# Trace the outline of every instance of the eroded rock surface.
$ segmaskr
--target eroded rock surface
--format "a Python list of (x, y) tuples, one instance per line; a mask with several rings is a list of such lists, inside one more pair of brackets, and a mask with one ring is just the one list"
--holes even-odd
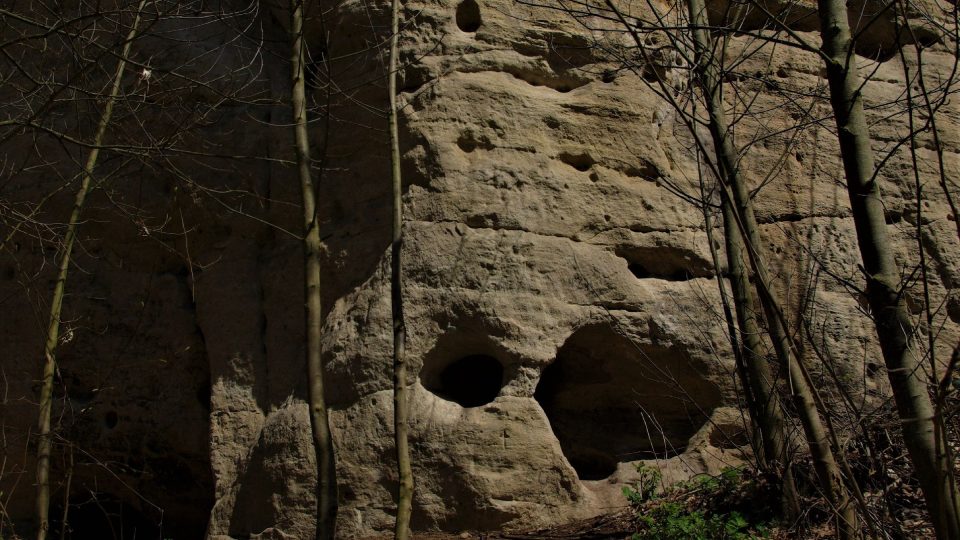
[[(622, 503), (620, 490), (642, 459), (663, 467), (667, 481), (743, 462), (746, 442), (703, 212), (678, 193), (699, 194), (698, 165), (690, 134), (639, 74), (618, 70), (594, 44), (604, 38), (555, 10), (500, 0), (436, 0), (405, 3), (401, 84), (405, 230), (403, 252), (411, 391), (411, 446), (417, 486), (413, 528), (450, 531), (530, 527), (597, 514)], [(183, 538), (307, 538), (313, 529), (315, 464), (305, 403), (298, 192), (292, 168), (276, 161), (229, 165), (230, 174), (193, 170), (190, 184), (162, 169), (147, 173), (148, 197), (143, 211), (182, 234), (168, 239), (122, 220), (101, 194), (87, 224), (67, 305), (77, 341), (62, 345), (60, 382), (78, 422), (66, 432), (106, 466), (76, 473), (85, 490), (107, 474), (117, 482), (96, 487), (156, 524), (155, 506), (181, 525)], [(312, 20), (311, 52), (328, 55), (340, 93), (332, 98), (328, 133), (315, 123), (316, 147), (325, 149), (319, 213), (323, 216), (326, 375), (340, 486), (340, 537), (363, 536), (391, 529), (397, 479), (393, 467), (389, 282), (389, 189), (382, 72), (388, 4), (348, 1), (324, 4), (328, 35)], [(868, 317), (841, 277), (859, 283), (858, 252), (826, 101), (797, 100), (787, 91), (825, 86), (815, 55), (778, 47), (754, 54), (739, 70), (758, 77), (741, 85), (753, 98), (757, 116), (745, 119), (737, 136), (764, 135), (744, 153), (741, 167), (758, 191), (756, 205), (779, 290), (788, 296), (792, 317), (803, 309), (837, 374), (870, 400), (885, 395), (885, 374)], [(42, 268), (42, 243), (23, 240), (21, 256), (4, 259), (2, 353), (9, 385), (3, 423), (19, 430), (5, 450), (13, 456), (36, 412), (32, 390), (40, 347), (43, 282), (25, 289), (22, 267)], [(289, 114), (282, 105), (222, 103), (223, 117), (196, 132), (200, 148), (232, 148), (230, 153), (290, 158)], [(931, 290), (947, 307), (936, 314), (943, 344), (956, 343), (960, 246), (950, 212), (925, 165), (924, 248), (931, 265)], [(916, 263), (916, 210), (910, 155), (901, 148), (880, 173), (895, 245), (906, 270)], [(257, 21), (266, 64), (252, 86), (279, 101), (288, 87), (283, 40), (287, 17), (280, 3), (262, 2)], [(876, 24), (860, 62), (877, 74), (864, 90), (868, 105), (882, 105), (899, 96), (906, 80), (884, 19)], [(231, 53), (187, 66), (198, 74), (243, 68), (245, 48), (214, 35), (197, 36), (198, 43)], [(871, 111), (876, 150), (891, 150), (904, 133), (903, 117), (880, 107)], [(939, 120), (949, 168), (960, 166), (960, 104), (945, 104)], [(11, 514), (28, 518), (33, 462), (27, 457)], [(946, 47), (931, 41), (924, 62), (947, 73), (953, 60)], [(800, 7), (793, 29), (814, 44), (820, 40)], [(793, 137), (791, 121), (826, 117)], [(730, 55), (753, 45), (746, 35), (732, 38)], [(25, 181), (12, 193), (28, 201), (38, 192)], [(44, 215), (51, 219), (69, 206), (66, 197)], [(246, 191), (245, 197), (209, 191), (217, 186)], [(921, 162), (931, 163), (932, 149), (920, 145)], [(116, 188), (132, 199), (132, 186)]]

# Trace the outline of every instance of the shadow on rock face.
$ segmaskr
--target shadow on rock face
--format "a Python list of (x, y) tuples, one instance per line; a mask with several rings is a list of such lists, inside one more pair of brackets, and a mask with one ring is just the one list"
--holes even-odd
[(310, 429), (308, 407), (303, 402), (290, 402), (270, 415), (244, 469), (238, 476), (240, 480), (230, 523), (230, 536), (245, 537), (272, 527), (298, 537), (307, 537), (313, 530), (315, 509), (316, 463)]
[[(175, 535), (176, 538), (202, 538), (202, 528), (193, 530), (180, 524), (169, 524), (165, 527), (162, 513), (157, 509), (139, 508), (107, 493), (97, 493), (90, 492), (71, 497), (67, 521), (68, 525), (64, 528), (66, 539), (77, 540), (97, 540), (105, 538), (134, 538), (150, 540), (159, 540)], [(59, 518), (63, 515), (62, 507), (54, 506), (51, 513), (51, 528), (58, 536), (61, 526)]]
[[(430, 501), (419, 500), (414, 504), (411, 519), (411, 526), (415, 530), (495, 530), (516, 517), (514, 513), (499, 508), (489, 500), (488, 493), (474, 483), (472, 475), (463, 469), (461, 465), (445, 461), (428, 463), (428, 467), (437, 473), (425, 481), (431, 482), (426, 491), (430, 493)], [(436, 511), (438, 507), (445, 510), (441, 512)], [(437, 519), (442, 516), (442, 520)]]

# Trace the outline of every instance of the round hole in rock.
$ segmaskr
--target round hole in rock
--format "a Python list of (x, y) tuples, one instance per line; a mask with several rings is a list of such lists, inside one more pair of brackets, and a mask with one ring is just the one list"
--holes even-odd
[(465, 153), (470, 153), (477, 149), (478, 145), (476, 140), (471, 137), (467, 135), (462, 135), (458, 138), (457, 143), (458, 147)]
[(544, 371), (534, 395), (546, 414), (563, 452), (581, 480), (597, 480), (607, 478), (616, 471), (618, 463), (645, 459), (670, 457), (682, 453), (688, 441), (705, 423), (712, 409), (720, 403), (720, 390), (696, 371), (681, 348), (630, 341), (606, 325), (587, 326), (575, 332), (560, 349), (556, 359)]
[(444, 399), (455, 402), (466, 408), (481, 406), (491, 402), (499, 395), (503, 382), (503, 366), (496, 358), (487, 355), (477, 354), (463, 357), (453, 361), (448, 364), (433, 375), (424, 377), (424, 386), (438, 396)]
[(477, 31), (481, 25), (482, 21), (479, 4), (474, 0), (464, 0), (457, 6), (456, 13), (456, 23), (459, 29), (465, 32), (472, 33)]

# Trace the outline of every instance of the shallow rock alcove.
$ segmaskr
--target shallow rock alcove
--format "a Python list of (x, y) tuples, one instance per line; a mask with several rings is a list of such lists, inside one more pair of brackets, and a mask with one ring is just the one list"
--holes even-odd
[(608, 325), (594, 325), (577, 330), (558, 351), (556, 360), (545, 369), (534, 395), (544, 410), (563, 452), (581, 480), (605, 479), (616, 471), (618, 463), (646, 459), (669, 457), (683, 452), (689, 439), (705, 424), (710, 411), (720, 403), (719, 389), (692, 367), (682, 348), (634, 342), (621, 335)]
[(700, 253), (688, 248), (658, 245), (645, 247), (635, 246), (621, 246), (616, 250), (616, 254), (626, 260), (630, 272), (638, 279), (646, 279), (651, 278), (672, 281), (682, 281), (695, 278), (714, 277), (712, 263), (703, 257)]

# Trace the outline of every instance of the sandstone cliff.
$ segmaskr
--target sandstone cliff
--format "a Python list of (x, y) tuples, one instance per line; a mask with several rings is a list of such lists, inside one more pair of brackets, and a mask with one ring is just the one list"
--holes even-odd
[[(461, 531), (534, 526), (602, 513), (623, 504), (619, 491), (639, 460), (658, 460), (670, 480), (743, 462), (746, 441), (702, 211), (676, 192), (699, 193), (699, 172), (689, 133), (639, 76), (619, 68), (595, 43), (606, 39), (557, 10), (501, 0), (412, 0), (404, 5), (401, 138), (406, 186), (404, 251), (412, 408), (412, 455), (417, 488), (412, 525), (417, 530)], [(72, 516), (92, 528), (105, 524), (91, 496), (177, 538), (308, 538), (313, 526), (315, 467), (305, 400), (300, 256), (297, 191), (289, 153), (284, 9), (262, 1), (204, 26), (177, 20), (135, 48), (138, 61), (157, 72), (153, 88), (132, 90), (156, 98), (128, 108), (115, 137), (143, 140), (143, 118), (157, 126), (175, 125), (179, 113), (195, 121), (176, 146), (182, 151), (136, 160), (116, 151), (112, 175), (91, 203), (69, 287), (59, 372), (60, 456), (74, 448)], [(328, 38), (311, 42), (313, 55), (329, 55), (338, 92), (313, 130), (323, 154), (320, 201), (325, 247), (324, 296), (326, 365), (341, 494), (339, 535), (352, 538), (390, 529), (394, 505), (389, 284), (389, 187), (383, 73), (387, 3), (322, 2)], [(737, 69), (755, 115), (738, 128), (741, 140), (762, 137), (744, 153), (741, 165), (757, 189), (756, 204), (780, 290), (810, 321), (826, 357), (859, 398), (874, 403), (888, 395), (874, 331), (858, 300), (839, 278), (859, 282), (856, 242), (826, 101), (800, 96), (825, 84), (815, 56), (785, 47), (764, 47)], [(26, 442), (36, 414), (35, 386), (56, 233), (31, 224), (1, 261), (4, 470), (0, 470), (5, 509), (13, 520), (30, 520), (33, 466)], [(920, 145), (925, 191), (921, 244), (929, 261), (943, 358), (960, 333), (958, 241), (953, 217), (933, 179), (930, 145)], [(871, 27), (861, 61), (874, 75), (865, 88), (877, 150), (892, 149), (905, 133), (904, 115), (888, 105), (901, 95), (906, 81), (890, 23)], [(11, 207), (40, 198), (62, 183), (79, 151), (43, 139), (15, 138), (0, 150), (13, 165), (0, 195)], [(910, 155), (901, 148), (880, 171), (893, 236), (907, 275), (917, 262), (916, 211)], [(960, 167), (960, 107), (954, 99), (942, 108), (938, 120), (953, 176)], [(955, 59), (946, 38), (927, 43), (925, 70), (946, 77)], [(45, 206), (38, 222), (60, 224), (70, 205), (69, 189)], [(192, 85), (163, 74), (166, 69), (214, 83)], [(222, 100), (217, 93), (242, 84), (245, 99)], [(800, 19), (795, 28), (817, 44), (816, 28)], [(64, 116), (63, 126), (85, 132), (85, 120)], [(800, 118), (815, 119), (799, 135), (788, 129)], [(754, 47), (750, 36), (739, 36), (732, 49)], [(68, 471), (66, 458), (57, 458), (57, 478)]]

